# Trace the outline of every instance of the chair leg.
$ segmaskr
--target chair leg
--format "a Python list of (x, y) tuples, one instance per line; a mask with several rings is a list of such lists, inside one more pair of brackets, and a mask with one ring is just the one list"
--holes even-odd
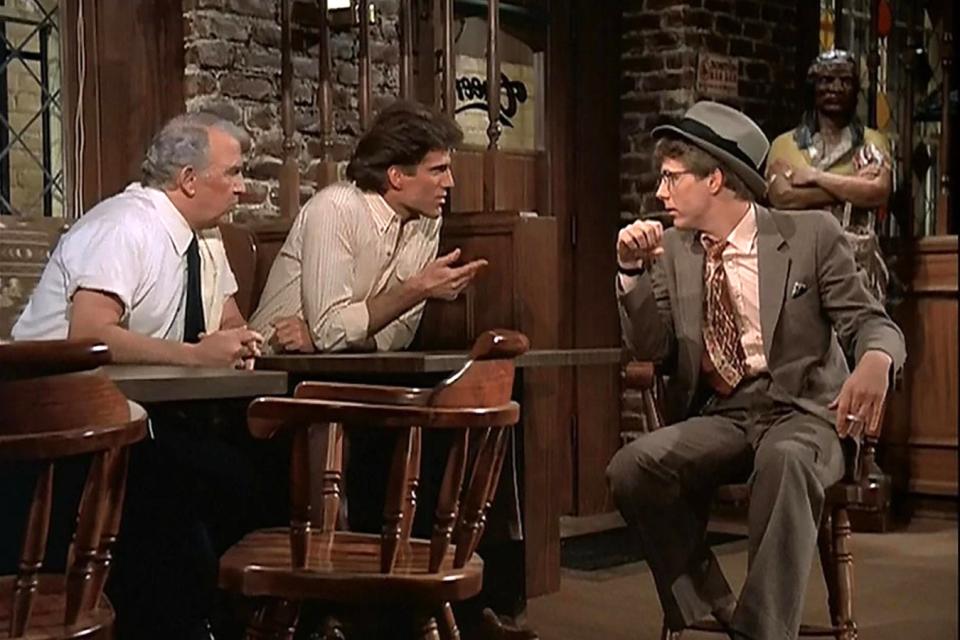
[(662, 623), (660, 640), (680, 640), (683, 631), (673, 631), (669, 629), (666, 623)]
[(437, 617), (440, 635), (443, 640), (460, 640), (460, 632), (450, 603), (446, 602), (442, 607)]
[(419, 640), (441, 640), (436, 618), (431, 616), (422, 616), (417, 618), (415, 636)]
[(842, 628), (841, 633), (837, 636), (839, 640), (857, 640), (857, 630), (853, 615), (853, 605), (852, 601), (854, 584), (853, 563), (853, 556), (850, 547), (851, 527), (847, 510), (843, 507), (835, 508), (833, 514), (833, 546), (837, 576), (837, 626)]
[(827, 510), (824, 514), (818, 534), (818, 547), (821, 567), (827, 592), (828, 607), (831, 624), (836, 627), (840, 627), (839, 590), (838, 577), (833, 542), (833, 520), (831, 512)]
[(244, 640), (293, 640), (300, 611), (300, 603), (281, 599), (270, 599), (260, 606), (248, 624)]

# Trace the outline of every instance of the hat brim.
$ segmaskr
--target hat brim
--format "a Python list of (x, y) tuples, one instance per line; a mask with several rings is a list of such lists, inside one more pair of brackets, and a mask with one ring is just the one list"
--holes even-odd
[(766, 181), (760, 173), (727, 151), (701, 138), (673, 125), (659, 125), (652, 130), (652, 135), (655, 139), (668, 135), (674, 135), (688, 141), (722, 161), (727, 166), (743, 181), (757, 199), (765, 198), (767, 187)]

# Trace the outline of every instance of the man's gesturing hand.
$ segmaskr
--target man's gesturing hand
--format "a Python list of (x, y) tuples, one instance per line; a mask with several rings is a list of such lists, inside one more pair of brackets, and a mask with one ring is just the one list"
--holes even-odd
[(426, 297), (453, 300), (460, 294), (472, 280), (481, 268), (487, 265), (488, 261), (484, 259), (477, 259), (462, 265), (455, 265), (461, 254), (460, 249), (455, 249), (447, 254), (437, 258), (428, 264), (414, 277), (419, 280), (418, 284), (425, 293)]
[(636, 267), (641, 262), (648, 265), (651, 260), (665, 252), (662, 246), (663, 226), (658, 220), (638, 220), (619, 230), (617, 242), (617, 256), (619, 265), (626, 268)]

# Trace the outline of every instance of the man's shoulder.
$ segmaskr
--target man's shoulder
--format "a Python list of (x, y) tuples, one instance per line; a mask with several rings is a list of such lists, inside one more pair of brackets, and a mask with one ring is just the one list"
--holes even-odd
[(108, 235), (118, 240), (139, 240), (148, 239), (154, 232), (163, 230), (162, 225), (154, 214), (154, 205), (152, 201), (141, 194), (125, 191), (108, 198), (95, 205), (75, 222), (63, 239), (68, 242), (74, 238)]
[(796, 210), (785, 210), (770, 208), (758, 207), (758, 217), (768, 215), (784, 238), (788, 240), (795, 236), (815, 236), (823, 233), (830, 234), (839, 234), (842, 230), (836, 218), (831, 212), (820, 209)]

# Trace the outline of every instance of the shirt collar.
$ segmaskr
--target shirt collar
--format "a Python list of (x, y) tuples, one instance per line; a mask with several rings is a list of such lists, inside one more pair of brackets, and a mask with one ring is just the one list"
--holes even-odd
[[(746, 254), (750, 253), (753, 249), (757, 235), (756, 211), (754, 202), (750, 204), (746, 212), (736, 226), (731, 231), (725, 239), (726, 243), (735, 248), (739, 253)], [(704, 233), (700, 234), (701, 242), (706, 246), (705, 240), (711, 242), (717, 242), (711, 235)]]
[(159, 220), (166, 230), (179, 256), (184, 256), (195, 234), (182, 215), (169, 198), (162, 190), (150, 187), (144, 187), (139, 183), (133, 183), (126, 190), (131, 191), (139, 191), (153, 203)]
[(395, 222), (399, 222), (400, 218), (396, 212), (387, 202), (381, 194), (374, 192), (364, 192), (364, 196), (371, 214), (374, 219), (377, 231), (381, 236), (386, 232), (390, 225)]
[(738, 224), (730, 233), (727, 237), (727, 242), (738, 250), (741, 254), (746, 254), (752, 251), (757, 235), (757, 229), (755, 205), (751, 203), (747, 211)]

